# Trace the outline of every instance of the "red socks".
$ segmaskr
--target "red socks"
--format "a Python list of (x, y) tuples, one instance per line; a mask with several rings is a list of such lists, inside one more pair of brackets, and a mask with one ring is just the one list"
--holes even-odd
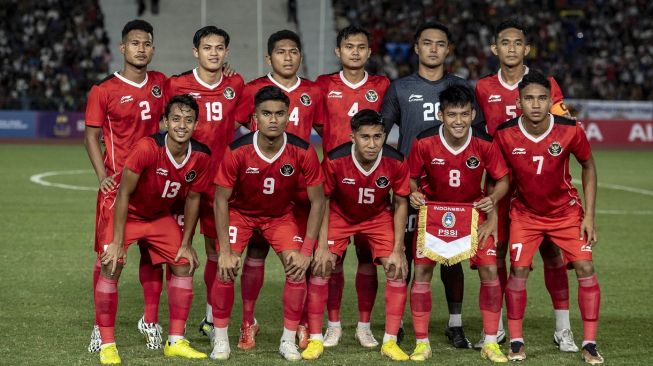
[(543, 257), (544, 263), (544, 278), (546, 287), (550, 295), (554, 310), (569, 310), (569, 292), (567, 271), (566, 266), (562, 260), (561, 256), (553, 258), (547, 258)]
[(185, 326), (191, 306), (193, 297), (193, 277), (179, 277), (172, 275), (168, 289), (169, 319), (170, 317), (169, 330), (169, 335), (183, 336), (184, 334)]
[(284, 328), (292, 331), (296, 330), (301, 317), (307, 290), (306, 280), (303, 278), (298, 281), (294, 281), (286, 277), (285, 285), (283, 290)]
[(243, 323), (254, 324), (254, 313), (255, 305), (264, 281), (265, 259), (258, 259), (246, 257), (244, 263), (241, 278), (241, 295), (243, 303)]
[(213, 286), (213, 282), (214, 282), (217, 276), (217, 265), (218, 257), (216, 253), (212, 255), (207, 255), (207, 259), (204, 271), (204, 280), (206, 288), (206, 298), (207, 304), (211, 305), (211, 291)]
[(336, 265), (335, 271), (331, 273), (328, 285), (328, 293), (327, 308), (329, 321), (334, 322), (340, 321), (340, 310), (344, 287), (344, 281), (343, 263), (339, 261)]
[(417, 282), (413, 281), (410, 294), (410, 304), (415, 334), (415, 338), (419, 340), (428, 338), (428, 330), (432, 305), (432, 300), (431, 287), (429, 282)]
[(579, 287), (578, 288), (578, 301), (584, 328), (584, 340), (595, 343), (596, 339), (598, 324), (600, 304), (600, 288), (596, 274), (589, 277), (578, 278)]
[(355, 284), (358, 301), (359, 317), (359, 322), (366, 323), (370, 323), (371, 314), (376, 297), (378, 286), (377, 271), (373, 264), (359, 264), (356, 275)]
[(224, 282), (217, 277), (213, 282), (213, 286), (211, 292), (212, 299), (211, 300), (214, 326), (218, 328), (224, 328), (228, 326), (234, 303), (234, 285), (233, 281)]
[(511, 275), (508, 280), (506, 288), (506, 292), (507, 314), (510, 339), (523, 338), (522, 329), (522, 324), (527, 301), (526, 280), (525, 278), (518, 278)]
[(161, 264), (157, 265), (153, 265), (147, 248), (140, 246), (139, 247), (141, 254), (139, 265), (139, 279), (143, 289), (144, 303), (144, 321), (147, 323), (158, 323), (158, 317), (160, 298), (163, 287), (163, 267)]
[(329, 294), (328, 291), (330, 284), (329, 278), (327, 278), (312, 276), (309, 281), (307, 302), (309, 333), (312, 334), (322, 334), (322, 325), (324, 313), (324, 309), (327, 302), (327, 298)]
[(483, 330), (486, 335), (496, 335), (498, 331), (498, 327), (501, 314), (502, 302), (502, 296), (500, 284), (500, 280), (496, 279), (491, 281), (481, 281), (479, 297), (479, 304), (481, 311), (483, 323)]
[(94, 290), (94, 294), (96, 318), (95, 322), (99, 327), (102, 343), (102, 344), (115, 343), (114, 328), (118, 302), (117, 285), (117, 280), (113, 280), (100, 276)]
[(390, 280), (386, 280), (385, 293), (386, 315), (385, 333), (387, 334), (396, 336), (398, 332), (404, 312), (407, 293), (406, 294), (407, 288), (405, 280)]

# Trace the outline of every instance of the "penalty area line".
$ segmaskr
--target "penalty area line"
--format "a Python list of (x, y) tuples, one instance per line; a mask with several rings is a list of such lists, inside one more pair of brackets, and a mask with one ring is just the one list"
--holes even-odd
[(92, 170), (65, 170), (63, 171), (53, 171), (36, 174), (30, 177), (30, 181), (43, 186), (60, 188), (65, 189), (83, 191), (96, 191), (99, 189), (96, 187), (92, 187), (73, 185), (58, 183), (50, 182), (44, 179), (52, 176), (69, 175), (76, 175), (92, 173)]

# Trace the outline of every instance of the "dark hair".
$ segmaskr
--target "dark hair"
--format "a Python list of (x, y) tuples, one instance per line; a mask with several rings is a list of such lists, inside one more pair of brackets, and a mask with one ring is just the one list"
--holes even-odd
[(418, 27), (414, 35), (414, 43), (417, 43), (423, 31), (430, 29), (434, 29), (442, 31), (447, 36), (447, 41), (451, 43), (452, 39), (452, 35), (447, 26), (441, 23), (437, 22), (428, 22), (424, 23)]
[(199, 119), (199, 107), (197, 103), (193, 97), (188, 94), (181, 94), (172, 97), (168, 102), (165, 107), (165, 117), (167, 118), (171, 111), (173, 104), (180, 104), (189, 107), (195, 111), (195, 120)]
[(128, 33), (134, 30), (140, 30), (150, 34), (153, 39), (153, 29), (152, 25), (148, 22), (140, 19), (136, 19), (126, 23), (122, 30), (122, 39), (124, 40)]
[(524, 35), (526, 43), (528, 43), (527, 29), (523, 22), (517, 19), (511, 18), (512, 19), (507, 19), (501, 22), (496, 26), (494, 34), (494, 43), (498, 42), (499, 33), (507, 29), (512, 28), (516, 29), (522, 32)]
[(367, 126), (365, 125), (374, 126), (380, 126), (385, 128), (382, 116), (377, 112), (373, 110), (369, 109), (363, 109), (358, 112), (352, 117), (351, 122), (351, 128), (354, 132), (358, 130), (361, 126)]
[(540, 85), (544, 87), (550, 91), (551, 89), (551, 84), (549, 80), (541, 71), (534, 69), (530, 69), (528, 73), (524, 75), (522, 79), (518, 85), (518, 89), (520, 92), (530, 84), (536, 84)]
[(261, 88), (255, 95), (254, 100), (255, 107), (257, 107), (261, 104), (266, 101), (280, 101), (284, 103), (288, 108), (290, 104), (290, 98), (277, 86), (270, 85)]
[(451, 85), (439, 94), (439, 103), (440, 101), (439, 110), (444, 112), (446, 108), (451, 107), (463, 107), (469, 104), (473, 109), (474, 99), (474, 94), (470, 88), (463, 85)]
[(302, 53), (302, 47), (300, 38), (297, 33), (289, 30), (282, 30), (274, 33), (269, 36), (267, 44), (268, 55), (271, 55), (277, 42), (284, 40), (290, 40), (296, 43), (298, 49)]
[(359, 34), (363, 34), (367, 38), (368, 46), (371, 42), (371, 37), (370, 33), (366, 30), (360, 27), (351, 25), (346, 27), (339, 31), (337, 36), (336, 43), (336, 47), (340, 48), (341, 42), (351, 36)]
[(206, 26), (196, 31), (193, 38), (193, 44), (195, 48), (199, 47), (201, 39), (211, 35), (215, 35), (223, 37), (226, 47), (229, 47), (230, 38), (228, 34), (225, 30), (218, 28), (215, 26)]

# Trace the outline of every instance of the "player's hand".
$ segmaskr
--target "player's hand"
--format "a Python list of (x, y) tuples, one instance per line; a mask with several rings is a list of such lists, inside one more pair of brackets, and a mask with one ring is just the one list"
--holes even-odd
[(400, 251), (394, 251), (389, 255), (384, 267), (384, 270), (386, 274), (386, 277), (390, 278), (394, 280), (399, 280), (403, 279), (407, 275), (408, 269), (408, 264), (405, 255), (404, 250)]
[(598, 242), (598, 238), (595, 229), (594, 222), (593, 218), (590, 218), (586, 216), (583, 220), (580, 227), (580, 240), (585, 240), (587, 245), (591, 246), (595, 246)]
[(175, 258), (175, 262), (178, 262), (182, 258), (187, 259), (190, 265), (189, 274), (192, 274), (194, 270), (199, 266), (199, 261), (198, 256), (195, 250), (192, 246), (182, 245), (179, 249)]
[(410, 205), (415, 209), (419, 209), (419, 207), (426, 204), (425, 196), (423, 193), (419, 192), (416, 191), (411, 193), (409, 199), (410, 197)]
[[(315, 252), (312, 264), (313, 275), (321, 277), (326, 277), (331, 271), (335, 270), (337, 256), (329, 251), (328, 249), (322, 249), (319, 247)], [(330, 271), (326, 270), (330, 269)]]
[(230, 252), (226, 254), (219, 253), (218, 261), (219, 273), (220, 279), (224, 282), (235, 281), (239, 269), (241, 257)]
[(498, 237), (498, 218), (495, 210), (488, 215), (488, 216), (486, 221), (479, 225), (478, 230), (478, 234), (479, 244), (478, 249), (482, 251), (485, 247), (489, 238), (492, 237), (494, 238), (494, 243), (497, 243)]
[(225, 76), (230, 77), (238, 73), (236, 71), (233, 67), (232, 69), (231, 65), (228, 62), (225, 62), (223, 65), (222, 71)]
[(297, 281), (303, 278), (310, 264), (311, 258), (302, 254), (298, 251), (291, 251), (286, 255), (285, 272), (286, 276), (296, 281)]
[(101, 261), (103, 265), (109, 265), (111, 262), (111, 276), (114, 276), (117, 267), (118, 261), (122, 259), (124, 265), (126, 257), (126, 252), (123, 245), (113, 242), (108, 244), (105, 249), (101, 256)]
[(487, 214), (493, 211), (495, 207), (495, 203), (491, 197), (487, 196), (474, 203), (474, 208), (478, 209)]
[(99, 189), (100, 187), (101, 192), (105, 194), (110, 192), (116, 189), (116, 184), (115, 177), (119, 174), (117, 173), (114, 174), (106, 177), (105, 178), (100, 180)]

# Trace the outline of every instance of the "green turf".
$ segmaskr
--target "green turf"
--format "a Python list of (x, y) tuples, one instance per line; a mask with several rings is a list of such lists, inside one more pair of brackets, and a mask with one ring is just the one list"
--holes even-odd
[[(0, 221), (2, 225), (0, 286), (0, 365), (75, 365), (98, 364), (98, 356), (87, 354), (86, 348), (93, 320), (91, 284), (92, 246), (95, 193), (40, 186), (30, 182), (30, 176), (47, 171), (90, 169), (84, 149), (79, 146), (0, 145)], [(600, 348), (609, 365), (653, 365), (648, 331), (653, 323), (651, 307), (651, 276), (648, 266), (651, 253), (653, 214), (653, 196), (600, 188), (598, 210), (649, 211), (642, 214), (598, 214), (600, 244), (595, 251), (596, 264), (602, 288), (602, 307), (599, 337)], [(237, 292), (230, 340), (234, 350), (229, 365), (284, 364), (276, 354), (282, 323), (281, 294), (283, 275), (277, 259), (270, 256), (266, 270), (266, 281), (257, 309), (257, 317), (263, 327), (256, 350), (246, 353), (235, 349), (240, 313), (239, 288)], [(207, 364), (212, 361), (166, 360), (160, 351), (147, 351), (135, 325), (142, 313), (142, 297), (137, 275), (138, 250), (131, 248), (126, 269), (121, 278), (116, 337), (124, 363), (129, 365), (180, 364)], [(543, 285), (541, 266), (539, 259), (529, 285), (529, 301), (525, 323), (528, 357), (524, 365), (581, 365), (578, 354), (561, 354), (550, 341), (554, 325), (550, 301)], [(653, 191), (652, 152), (600, 152), (596, 154), (600, 183), (617, 184)], [(344, 337), (340, 347), (328, 350), (316, 364), (389, 364), (377, 351), (364, 351), (352, 340), (356, 317), (356, 304), (353, 287), (354, 254), (346, 260), (346, 286), (342, 309)], [(448, 346), (442, 334), (446, 319), (446, 307), (441, 283), (435, 280), (431, 337), (435, 364), (484, 365), (476, 351), (455, 350)], [(476, 273), (466, 270), (466, 295), (464, 321), (468, 336), (475, 342), (481, 326), (477, 302), (478, 281)], [(199, 336), (196, 326), (203, 316), (205, 295), (201, 271), (195, 275), (196, 294), (187, 333), (192, 343), (201, 350), (210, 352), (208, 342)], [(49, 177), (50, 182), (93, 187), (95, 179), (90, 171), (86, 174)], [(582, 329), (576, 304), (576, 284), (574, 273), (570, 272), (572, 321), (577, 343), (582, 340)], [(373, 319), (374, 332), (379, 339), (383, 333), (383, 297), (381, 284)], [(405, 316), (408, 335), (403, 348), (409, 352), (414, 344), (410, 316)], [(167, 326), (167, 308), (164, 294), (160, 313), (162, 326)], [(203, 253), (202, 241), (195, 245)]]

